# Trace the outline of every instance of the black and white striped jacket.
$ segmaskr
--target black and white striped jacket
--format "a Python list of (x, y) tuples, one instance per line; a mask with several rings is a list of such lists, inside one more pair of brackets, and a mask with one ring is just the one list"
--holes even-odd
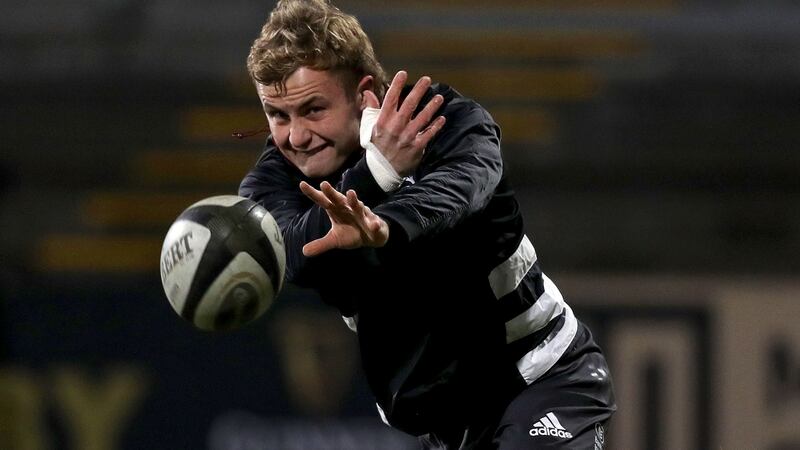
[(535, 249), (527, 235), (513, 190), (504, 176), (499, 127), (481, 106), (441, 84), (432, 86), (429, 95), (442, 94), (446, 100), (440, 112), (447, 117), (446, 125), (429, 145), (416, 172), (396, 192), (384, 193), (373, 179), (362, 153), (355, 154), (340, 171), (327, 178), (342, 192), (353, 188), (363, 201), (390, 224), (390, 243), (382, 249), (335, 250), (314, 258), (303, 257), (302, 245), (325, 234), (331, 225), (325, 212), (300, 193), (298, 184), (303, 179), (317, 186), (321, 180), (308, 180), (282, 156), (269, 137), (263, 154), (240, 186), (240, 194), (261, 203), (274, 215), (284, 234), (287, 253), (287, 281), (317, 289), (324, 300), (340, 309), (348, 326), (358, 333), (364, 372), (374, 394), (382, 418), (389, 424), (415, 435), (468, 423), (479, 413), (502, 407), (509, 397), (535, 381), (558, 361), (576, 335), (577, 321), (554, 283), (543, 273)]

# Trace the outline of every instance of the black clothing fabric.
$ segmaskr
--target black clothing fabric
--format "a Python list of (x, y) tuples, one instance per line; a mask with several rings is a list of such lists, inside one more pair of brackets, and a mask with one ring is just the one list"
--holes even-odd
[(287, 254), (287, 281), (316, 289), (325, 302), (337, 308), (358, 334), (363, 369), (385, 422), (414, 435), (468, 424), (476, 414), (503, 410), (509, 401), (556, 363), (576, 334), (577, 321), (553, 283), (544, 274), (526, 232), (513, 189), (503, 173), (499, 128), (486, 110), (446, 85), (434, 84), (421, 102), (423, 106), (434, 94), (442, 94), (445, 102), (439, 112), (447, 118), (444, 128), (431, 140), (416, 171), (395, 191), (387, 194), (376, 184), (362, 152), (356, 152), (340, 171), (325, 178), (341, 192), (354, 189), (362, 201), (391, 225), (388, 245), (379, 249), (333, 250), (312, 258), (302, 255), (302, 245), (325, 235), (331, 227), (327, 213), (299, 191), (298, 184), (304, 180), (317, 187), (322, 179), (308, 179), (284, 158), (270, 137), (254, 169), (243, 180), (239, 193), (262, 204), (274, 216), (284, 235)]
[(601, 450), (607, 446), (606, 435), (610, 419), (616, 410), (616, 406), (610, 374), (605, 358), (586, 326), (579, 322), (579, 330), (570, 348), (552, 369), (513, 398), (502, 411), (475, 418), (468, 426), (447, 430), (438, 430), (419, 437), (423, 450), (516, 450), (552, 448), (557, 449), (588, 449)]

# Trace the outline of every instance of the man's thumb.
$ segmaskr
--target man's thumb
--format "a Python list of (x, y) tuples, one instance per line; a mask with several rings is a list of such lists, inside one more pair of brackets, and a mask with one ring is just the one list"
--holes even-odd
[(335, 248), (327, 241), (325, 241), (325, 238), (320, 238), (304, 245), (302, 249), (304, 256), (309, 257), (313, 257), (325, 252), (333, 248)]

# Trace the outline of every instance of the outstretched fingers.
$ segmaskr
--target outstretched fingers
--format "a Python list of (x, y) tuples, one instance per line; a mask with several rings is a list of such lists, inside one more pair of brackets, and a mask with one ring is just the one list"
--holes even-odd
[(332, 221), (337, 222), (347, 221), (348, 216), (352, 216), (352, 211), (348, 205), (346, 197), (335, 189), (329, 182), (325, 181), (321, 183), (319, 191), (304, 181), (300, 183), (300, 188), (303, 193), (326, 211)]
[(333, 187), (329, 182), (323, 181), (321, 184), (321, 191), (332, 204), (341, 208), (347, 208), (347, 198)]
[(414, 112), (431, 85), (431, 78), (427, 76), (423, 76), (417, 81), (412, 89), (405, 98), (399, 108), (400, 117), (406, 122), (410, 121)]
[(355, 191), (351, 190), (347, 194), (348, 202), (355, 215), (360, 218), (364, 229), (369, 232), (376, 232), (380, 226), (379, 221), (375, 220), (376, 216), (372, 212), (363, 202), (359, 200)]
[(329, 211), (334, 205), (332, 201), (321, 191), (316, 189), (306, 182), (301, 180), (300, 187), (301, 192), (321, 207)]
[(357, 214), (362, 214), (364, 205), (358, 198), (354, 190), (347, 190), (346, 197), (347, 203), (350, 208)]
[(434, 136), (445, 126), (446, 120), (444, 116), (439, 116), (424, 129), (418, 133), (415, 139), (415, 143), (418, 147), (425, 148)]
[(435, 113), (439, 110), (443, 103), (443, 99), (442, 95), (438, 94), (434, 96), (416, 116), (411, 122), (412, 128), (419, 132), (429, 126), (434, 118)]
[(384, 99), (383, 108), (386, 108), (391, 111), (397, 111), (401, 92), (406, 82), (408, 76), (406, 71), (399, 71), (393, 79), (385, 95)]
[[(325, 210), (333, 223), (342, 220), (342, 198), (344, 198), (329, 182), (322, 182), (319, 191), (303, 180), (300, 184), (301, 191), (314, 202)], [(310, 257), (316, 256), (333, 249), (341, 247), (338, 234), (329, 231), (325, 236), (307, 243), (303, 246), (302, 251), (305, 256)]]
[(309, 242), (302, 247), (303, 254), (308, 257), (315, 256), (336, 248), (347, 249), (357, 248), (365, 246), (376, 247), (385, 245), (388, 239), (389, 231), (388, 226), (385, 221), (371, 211), (363, 202), (358, 199), (356, 192), (352, 189), (343, 194), (328, 182), (322, 182), (319, 189), (314, 188), (305, 182), (300, 182), (300, 188), (302, 192), (320, 206), (324, 208), (331, 221), (331, 229), (322, 237)]

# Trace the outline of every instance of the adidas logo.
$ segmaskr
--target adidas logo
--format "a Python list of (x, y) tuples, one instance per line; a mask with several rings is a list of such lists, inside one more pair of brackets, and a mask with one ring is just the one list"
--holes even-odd
[(535, 423), (528, 433), (532, 436), (548, 436), (557, 437), (563, 439), (569, 439), (573, 437), (571, 433), (567, 431), (561, 424), (553, 412), (549, 412)]

